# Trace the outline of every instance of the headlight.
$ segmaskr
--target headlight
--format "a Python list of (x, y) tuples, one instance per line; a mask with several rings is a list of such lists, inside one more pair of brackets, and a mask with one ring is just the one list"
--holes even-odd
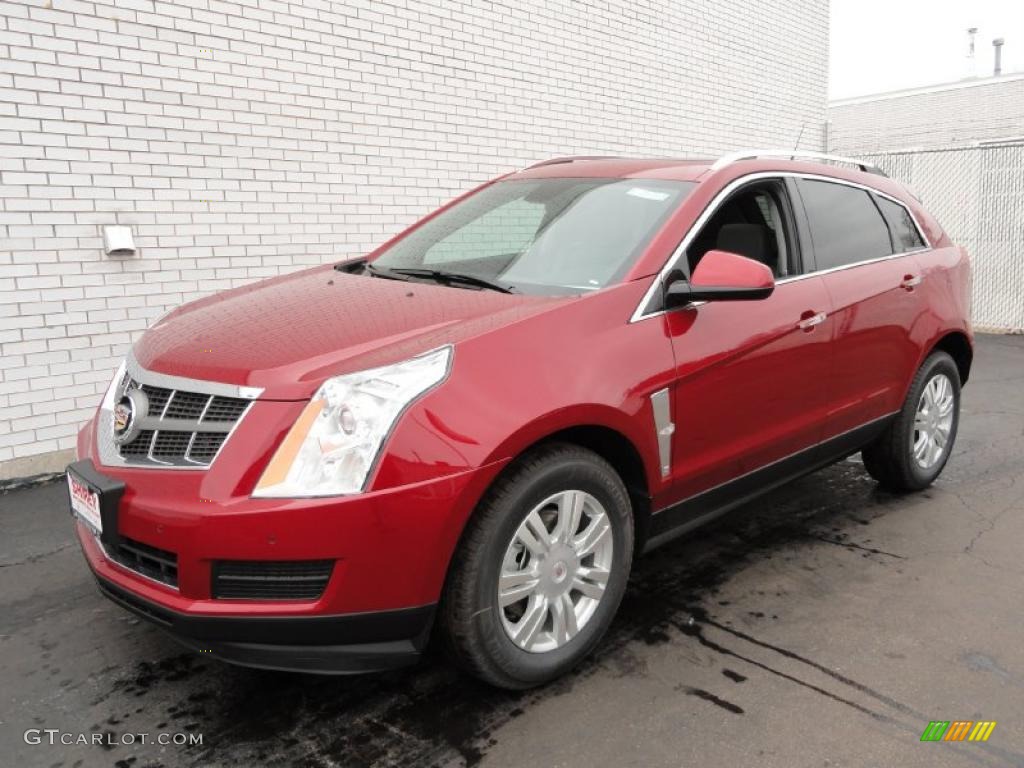
[(418, 397), (444, 379), (449, 369), (452, 347), (447, 346), (400, 363), (329, 379), (320, 387), (287, 434), (263, 473), (252, 495), (256, 497), (307, 497), (351, 494), (361, 492), (386, 437), (405, 408)]

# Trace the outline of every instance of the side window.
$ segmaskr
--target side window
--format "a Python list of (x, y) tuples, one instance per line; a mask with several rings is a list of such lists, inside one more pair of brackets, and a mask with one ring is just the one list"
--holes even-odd
[(795, 236), (791, 222), (789, 202), (782, 184), (777, 182), (761, 182), (740, 189), (725, 201), (705, 224), (687, 248), (687, 257), (691, 274), (705, 253), (713, 249), (726, 250), (766, 264), (777, 277), (793, 274)]
[(862, 189), (833, 182), (800, 179), (798, 183), (814, 248), (818, 271), (887, 256), (894, 252), (888, 226), (869, 193)]
[(423, 263), (427, 265), (485, 259), (503, 256), (509, 258), (518, 255), (532, 243), (545, 215), (545, 205), (520, 198), (512, 200), (485, 213), (470, 223), (456, 230), (430, 247), (424, 256)]
[(875, 199), (881, 211), (889, 223), (895, 243), (896, 252), (903, 252), (916, 250), (926, 247), (908, 209), (901, 204), (880, 196), (876, 194)]

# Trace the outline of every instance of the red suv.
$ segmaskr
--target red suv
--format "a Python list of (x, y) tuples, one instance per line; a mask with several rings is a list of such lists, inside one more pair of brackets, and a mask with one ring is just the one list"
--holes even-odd
[(246, 666), (333, 673), (378, 670), (413, 662), (437, 630), (465, 668), (499, 686), (524, 689), (562, 674), (595, 647), (620, 603), (634, 557), (780, 484), (859, 451), (869, 474), (895, 492), (925, 488), (942, 470), (956, 438), (960, 393), (972, 363), (967, 256), (903, 187), (859, 161), (787, 152), (743, 152), (714, 161), (571, 158), (548, 161), (489, 182), (435, 212), (364, 258), (302, 271), (210, 296), (169, 313), (141, 336), (114, 377), (96, 415), (82, 430), (68, 480), (81, 546), (104, 594), (195, 648)]

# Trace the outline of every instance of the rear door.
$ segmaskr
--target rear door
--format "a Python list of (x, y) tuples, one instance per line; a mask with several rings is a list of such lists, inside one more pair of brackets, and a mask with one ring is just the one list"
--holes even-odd
[(924, 309), (920, 285), (922, 271), (913, 253), (925, 245), (909, 212), (898, 202), (858, 186), (817, 178), (801, 178), (797, 184), (807, 219), (817, 272), (821, 277), (830, 297), (835, 340), (828, 388), (830, 400), (824, 438), (834, 437), (899, 410), (920, 349), (911, 339), (911, 330)]

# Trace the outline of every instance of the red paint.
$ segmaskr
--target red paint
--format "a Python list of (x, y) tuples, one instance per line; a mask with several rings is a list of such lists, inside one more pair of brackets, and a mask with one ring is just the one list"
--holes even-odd
[(826, 384), (831, 372), (831, 328), (829, 319), (806, 334), (797, 324), (808, 311), (812, 314), (829, 310), (829, 300), (820, 277), (778, 283), (771, 297), (762, 301), (712, 302), (666, 315), (677, 364), (677, 387), (674, 399), (675, 423), (685, 436), (677, 442), (673, 468), (678, 480), (677, 498), (685, 498), (821, 441), (829, 402)]
[[(652, 508), (658, 510), (898, 408), (916, 368), (940, 337), (956, 331), (969, 337), (966, 256), (899, 185), (881, 177), (822, 165), (785, 161), (743, 161), (711, 173), (706, 162), (611, 160), (542, 166), (522, 176), (611, 176), (699, 181), (619, 284), (579, 297), (533, 297), (349, 276), (322, 266), (211, 296), (174, 311), (134, 346), (139, 364), (154, 371), (266, 388), (208, 471), (184, 472), (104, 466), (95, 449), (95, 418), (79, 434), (78, 454), (126, 485), (118, 519), (121, 534), (179, 554), (180, 594), (107, 562), (88, 535), (80, 536), (91, 567), (120, 586), (174, 609), (209, 614), (332, 614), (399, 608), (436, 602), (462, 529), (490, 483), (515, 456), (558, 431), (579, 426), (603, 426), (629, 441), (641, 458)], [(901, 199), (914, 211), (934, 247), (927, 251), (829, 274), (779, 282), (767, 300), (709, 302), (629, 322), (652, 280), (712, 198), (734, 179), (759, 171), (809, 172), (855, 181)], [(274, 451), (312, 393), (329, 376), (395, 362), (449, 342), (456, 347), (449, 379), (414, 403), (395, 426), (364, 495), (314, 500), (252, 499), (249, 495)], [(335, 575), (322, 598), (314, 603), (265, 603), (210, 599), (210, 562), (217, 559), (338, 559)], [(768, 268), (722, 253), (694, 275), (694, 284), (773, 283)], [(662, 476), (649, 396), (670, 387), (675, 427), (670, 472)], [(913, 291), (900, 286), (906, 274), (923, 278)], [(807, 329), (799, 323), (822, 312), (827, 320)]]
[(752, 289), (769, 289), (774, 287), (774, 279), (771, 269), (764, 264), (728, 252), (712, 249), (702, 257), (695, 270), (690, 281), (694, 287), (729, 287), (734, 286)]

